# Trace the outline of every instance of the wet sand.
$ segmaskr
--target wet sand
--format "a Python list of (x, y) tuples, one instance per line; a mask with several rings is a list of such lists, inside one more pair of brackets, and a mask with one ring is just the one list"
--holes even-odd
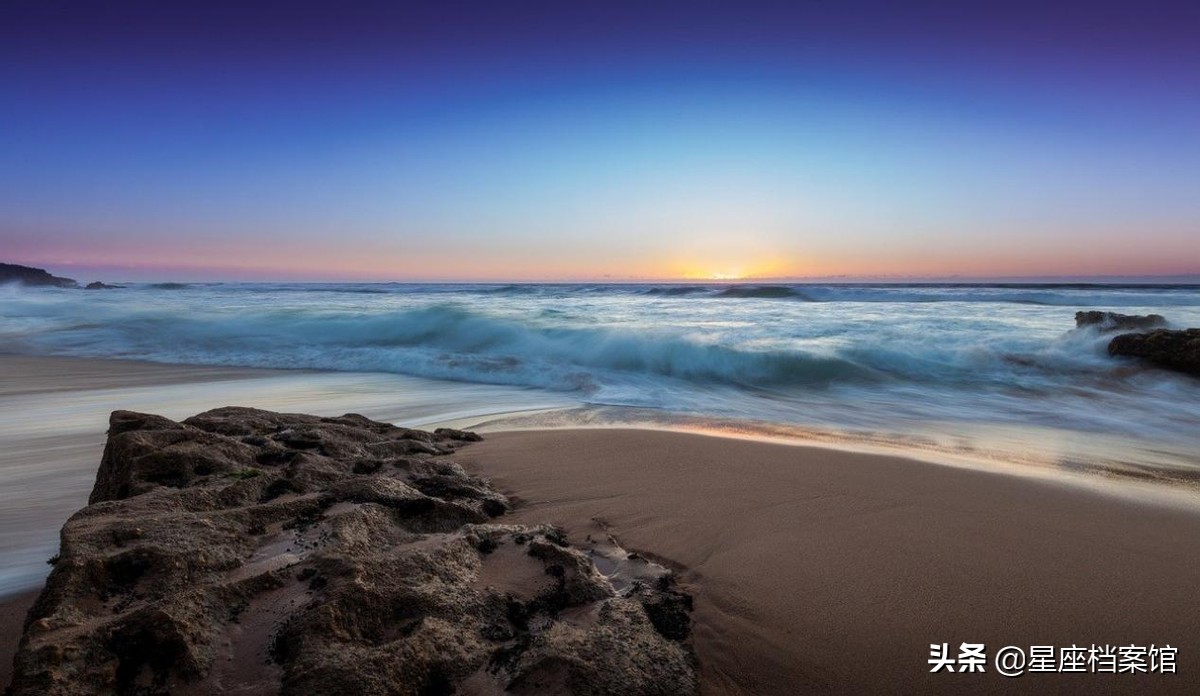
[(57, 357), (42, 357), (0, 354), (0, 398), (26, 394), (103, 389), (157, 386), (242, 379), (275, 375), (280, 371), (234, 367), (170, 365), (138, 361)]
[(20, 594), (0, 597), (0, 694), (4, 690), (12, 676), (12, 661), (21, 636), (21, 632), (27, 612), (37, 598), (39, 591), (29, 591)]
[[(559, 523), (579, 535), (601, 522), (624, 544), (675, 565), (698, 593), (695, 638), (707, 694), (880, 693), (1197, 693), (1200, 688), (1200, 632), (1194, 594), (1200, 583), (1200, 518), (1194, 507), (1146, 504), (1060, 483), (889, 457), (687, 434), (631, 430), (497, 432), (460, 453), (460, 460), (521, 501), (515, 521)], [(989, 662), (986, 674), (928, 674), (929, 645), (941, 643), (984, 642), (991, 651), (1006, 645), (1169, 644), (1178, 648), (1178, 674), (1029, 674), (1012, 680), (997, 675)]]

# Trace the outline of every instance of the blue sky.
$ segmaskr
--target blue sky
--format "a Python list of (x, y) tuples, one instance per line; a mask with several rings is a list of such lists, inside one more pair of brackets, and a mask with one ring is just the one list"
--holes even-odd
[(1200, 8), (1183, 4), (905, 3), (662, 3), (651, 9), (566, 3), (482, 4), (133, 3), (21, 2), (0, 9), (0, 239), (3, 259), (116, 278), (516, 280), (851, 276), (903, 277), (1200, 274), (1200, 124)]

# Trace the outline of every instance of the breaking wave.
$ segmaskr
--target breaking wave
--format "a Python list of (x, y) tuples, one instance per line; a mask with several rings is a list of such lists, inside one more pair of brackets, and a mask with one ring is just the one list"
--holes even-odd
[(642, 294), (652, 296), (659, 296), (674, 297), (704, 293), (711, 293), (713, 289), (703, 286), (687, 285), (685, 286), (652, 287), (641, 292)]
[(267, 312), (207, 315), (142, 312), (120, 317), (74, 317), (41, 331), (4, 333), (0, 348), (11, 351), (145, 359), (166, 362), (390, 372), (467, 381), (589, 391), (602, 387), (610, 376), (643, 375), (692, 382), (767, 388), (794, 385), (819, 386), (841, 381), (866, 381), (880, 378), (877, 371), (841, 357), (797, 350), (749, 350), (690, 339), (676, 332), (540, 326), (480, 314), (455, 305), (438, 305), (383, 314)]
[(729, 298), (789, 299), (809, 299), (807, 295), (792, 287), (775, 285), (767, 285), (765, 286), (734, 286), (723, 289), (715, 293), (714, 297)]
[(1104, 349), (1111, 335), (1074, 327), (1074, 311), (1085, 306), (1164, 315), (1174, 326), (1200, 326), (1200, 290), (1186, 287), (1086, 287), (759, 285), (603, 285), (191, 284), (183, 291), (142, 285), (102, 292), (0, 287), (0, 352), (118, 358), (178, 363), (377, 372), (566, 392), (590, 403), (644, 406), (673, 411), (794, 423), (815, 420), (874, 427), (901, 422), (965, 421), (1065, 425), (1082, 430), (1191, 438), (1200, 426), (1200, 405), (1193, 381), (1109, 357)]

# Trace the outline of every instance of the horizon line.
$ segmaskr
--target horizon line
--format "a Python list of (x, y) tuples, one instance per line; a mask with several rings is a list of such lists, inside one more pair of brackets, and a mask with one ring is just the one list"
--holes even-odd
[[(657, 278), (541, 279), (537, 280), (469, 279), (367, 280), (359, 279), (212, 279), (190, 278), (127, 280), (109, 278), (101, 282), (112, 284), (154, 285), (159, 284), (236, 285), (302, 284), (307, 285), (533, 285), (688, 285), (702, 286), (723, 285), (733, 286), (746, 285), (893, 284), (905, 285), (913, 284), (1014, 285), (1031, 284), (1046, 285), (1200, 285), (1200, 274), (1173, 274), (1167, 275), (1031, 276), (974, 277), (970, 276), (844, 276), (745, 278), (733, 279)], [(81, 285), (91, 281), (72, 279)]]
[[(1068, 284), (1077, 283), (1111, 284), (1115, 283), (1190, 284), (1200, 283), (1200, 270), (1168, 273), (1014, 274), (982, 275), (963, 273), (937, 274), (859, 274), (847, 273), (816, 275), (749, 275), (736, 277), (660, 276), (621, 276), (610, 274), (532, 278), (494, 277), (399, 278), (382, 276), (370, 277), (337, 275), (273, 273), (265, 270), (178, 265), (149, 266), (0, 260), (0, 263), (12, 263), (46, 270), (61, 276), (91, 274), (82, 278), (71, 278), (82, 283), (95, 280), (111, 283), (167, 283), (171, 282), (212, 283), (413, 284), (533, 285), (538, 284), (667, 284), (692, 285), (842, 283), (1014, 283)], [(143, 279), (119, 278), (126, 273)]]

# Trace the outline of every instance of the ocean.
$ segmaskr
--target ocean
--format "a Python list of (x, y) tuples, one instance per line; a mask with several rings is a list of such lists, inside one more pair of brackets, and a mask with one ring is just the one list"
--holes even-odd
[[(1109, 334), (1074, 327), (1074, 312), (1086, 309), (1163, 314), (1173, 327), (1200, 326), (1200, 286), (1159, 285), (947, 284), (797, 284), (793, 285), (551, 284), (525, 285), (427, 284), (129, 284), (123, 289), (99, 291), (0, 287), (0, 353), (133, 359), (171, 363), (387, 373), (420, 377), (432, 400), (453, 382), (458, 418), (487, 415), (516, 427), (609, 424), (700, 427), (855, 444), (890, 446), (1076, 469), (1119, 470), (1141, 476), (1200, 469), (1200, 381), (1106, 355)], [(550, 403), (559, 409), (525, 413)]]

